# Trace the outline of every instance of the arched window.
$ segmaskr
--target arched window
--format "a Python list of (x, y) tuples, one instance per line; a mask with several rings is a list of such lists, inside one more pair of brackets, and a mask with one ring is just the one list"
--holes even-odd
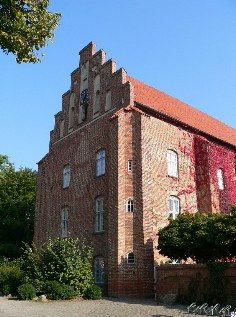
[(65, 188), (69, 187), (70, 181), (70, 174), (71, 172), (70, 167), (71, 166), (67, 165), (65, 167), (64, 165), (63, 172), (63, 188)]
[(99, 150), (101, 151), (97, 152), (96, 157), (96, 176), (106, 175), (105, 174), (105, 150)]
[(135, 257), (133, 252), (129, 253), (128, 252), (127, 259), (127, 264), (134, 264), (135, 262)]
[(68, 234), (68, 207), (64, 207), (63, 209), (62, 207), (61, 214), (61, 236), (62, 238), (66, 238)]
[(126, 212), (134, 212), (134, 201), (130, 199), (126, 201)]
[(94, 260), (94, 280), (96, 284), (100, 284), (104, 283), (104, 258), (99, 256), (100, 257), (95, 257)]
[(103, 197), (99, 197), (95, 199), (95, 232), (102, 232), (104, 229), (104, 201)]
[(172, 150), (168, 150), (167, 153), (167, 163), (168, 175), (174, 177), (178, 177), (178, 156), (176, 152)]
[(168, 213), (170, 218), (175, 219), (176, 219), (180, 212), (180, 207), (179, 198), (175, 196), (170, 196), (168, 202)]
[(218, 169), (217, 172), (218, 186), (220, 190), (223, 190), (224, 188), (224, 182), (223, 171), (222, 169)]

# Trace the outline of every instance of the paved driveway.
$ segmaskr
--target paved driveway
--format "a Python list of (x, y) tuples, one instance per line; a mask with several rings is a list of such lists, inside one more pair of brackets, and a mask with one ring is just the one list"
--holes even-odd
[(180, 306), (166, 306), (158, 305), (154, 300), (120, 299), (107, 298), (102, 300), (66, 301), (50, 301), (46, 302), (22, 301), (12, 300), (5, 297), (0, 297), (0, 317), (171, 317), (169, 316), (178, 317), (186, 317), (184, 308)]

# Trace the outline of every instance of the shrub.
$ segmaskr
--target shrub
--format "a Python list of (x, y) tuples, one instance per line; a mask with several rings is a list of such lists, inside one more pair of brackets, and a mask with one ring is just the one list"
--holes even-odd
[(60, 283), (57, 281), (49, 281), (45, 283), (44, 290), (47, 297), (49, 299), (57, 300), (62, 299), (70, 299), (74, 298), (75, 295), (74, 290), (72, 286), (61, 283)]
[(36, 297), (36, 292), (35, 287), (31, 284), (26, 283), (21, 285), (18, 288), (18, 295), (19, 299), (26, 300), (30, 300)]
[(12, 264), (10, 262), (7, 264), (2, 264), (0, 267), (0, 291), (5, 295), (9, 295), (9, 294), (13, 295), (17, 295), (17, 287), (23, 283), (24, 275), (23, 273), (18, 267), (14, 266), (8, 266)]
[(89, 286), (86, 290), (84, 296), (86, 298), (95, 300), (97, 299), (101, 299), (102, 297), (102, 291), (100, 287), (94, 284), (94, 285)]
[(77, 295), (83, 296), (86, 289), (93, 284), (92, 261), (92, 248), (85, 246), (85, 244), (78, 239), (68, 238), (64, 239), (58, 238), (54, 240), (49, 239), (47, 243), (43, 244), (39, 250), (35, 246), (31, 247), (26, 245), (25, 252), (23, 257), (24, 261), (22, 268), (26, 274), (27, 281), (37, 286), (37, 291), (42, 291), (41, 285), (48, 281), (57, 281), (72, 286)]

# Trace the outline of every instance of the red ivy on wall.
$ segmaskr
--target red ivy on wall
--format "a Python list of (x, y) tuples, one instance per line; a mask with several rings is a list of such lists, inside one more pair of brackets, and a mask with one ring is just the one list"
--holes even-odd
[[(179, 149), (184, 155), (190, 159), (190, 176), (192, 176), (196, 185), (188, 185), (186, 188), (179, 191), (178, 196), (191, 194), (191, 193), (196, 191), (197, 197), (197, 208), (199, 212), (206, 212), (215, 211), (223, 213), (229, 212), (230, 206), (232, 204), (236, 204), (236, 180), (235, 161), (236, 153), (227, 147), (212, 142), (200, 135), (183, 132), (183, 136), (179, 145)], [(222, 170), (224, 189), (219, 188), (217, 172), (220, 168)]]

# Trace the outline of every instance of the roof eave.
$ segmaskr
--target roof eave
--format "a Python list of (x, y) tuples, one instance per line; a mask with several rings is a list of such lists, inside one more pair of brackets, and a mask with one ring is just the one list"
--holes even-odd
[(172, 122), (175, 122), (186, 128), (192, 132), (200, 134), (205, 137), (210, 137), (210, 138), (219, 142), (219, 141), (229, 146), (234, 148), (235, 151), (236, 147), (235, 145), (217, 137), (207, 133), (192, 126), (182, 121), (156, 110), (155, 109), (151, 107), (146, 105), (139, 102), (135, 102), (136, 107), (137, 107), (144, 111), (148, 111), (149, 114), (152, 115), (156, 116), (157, 115), (162, 118), (163, 118)]

